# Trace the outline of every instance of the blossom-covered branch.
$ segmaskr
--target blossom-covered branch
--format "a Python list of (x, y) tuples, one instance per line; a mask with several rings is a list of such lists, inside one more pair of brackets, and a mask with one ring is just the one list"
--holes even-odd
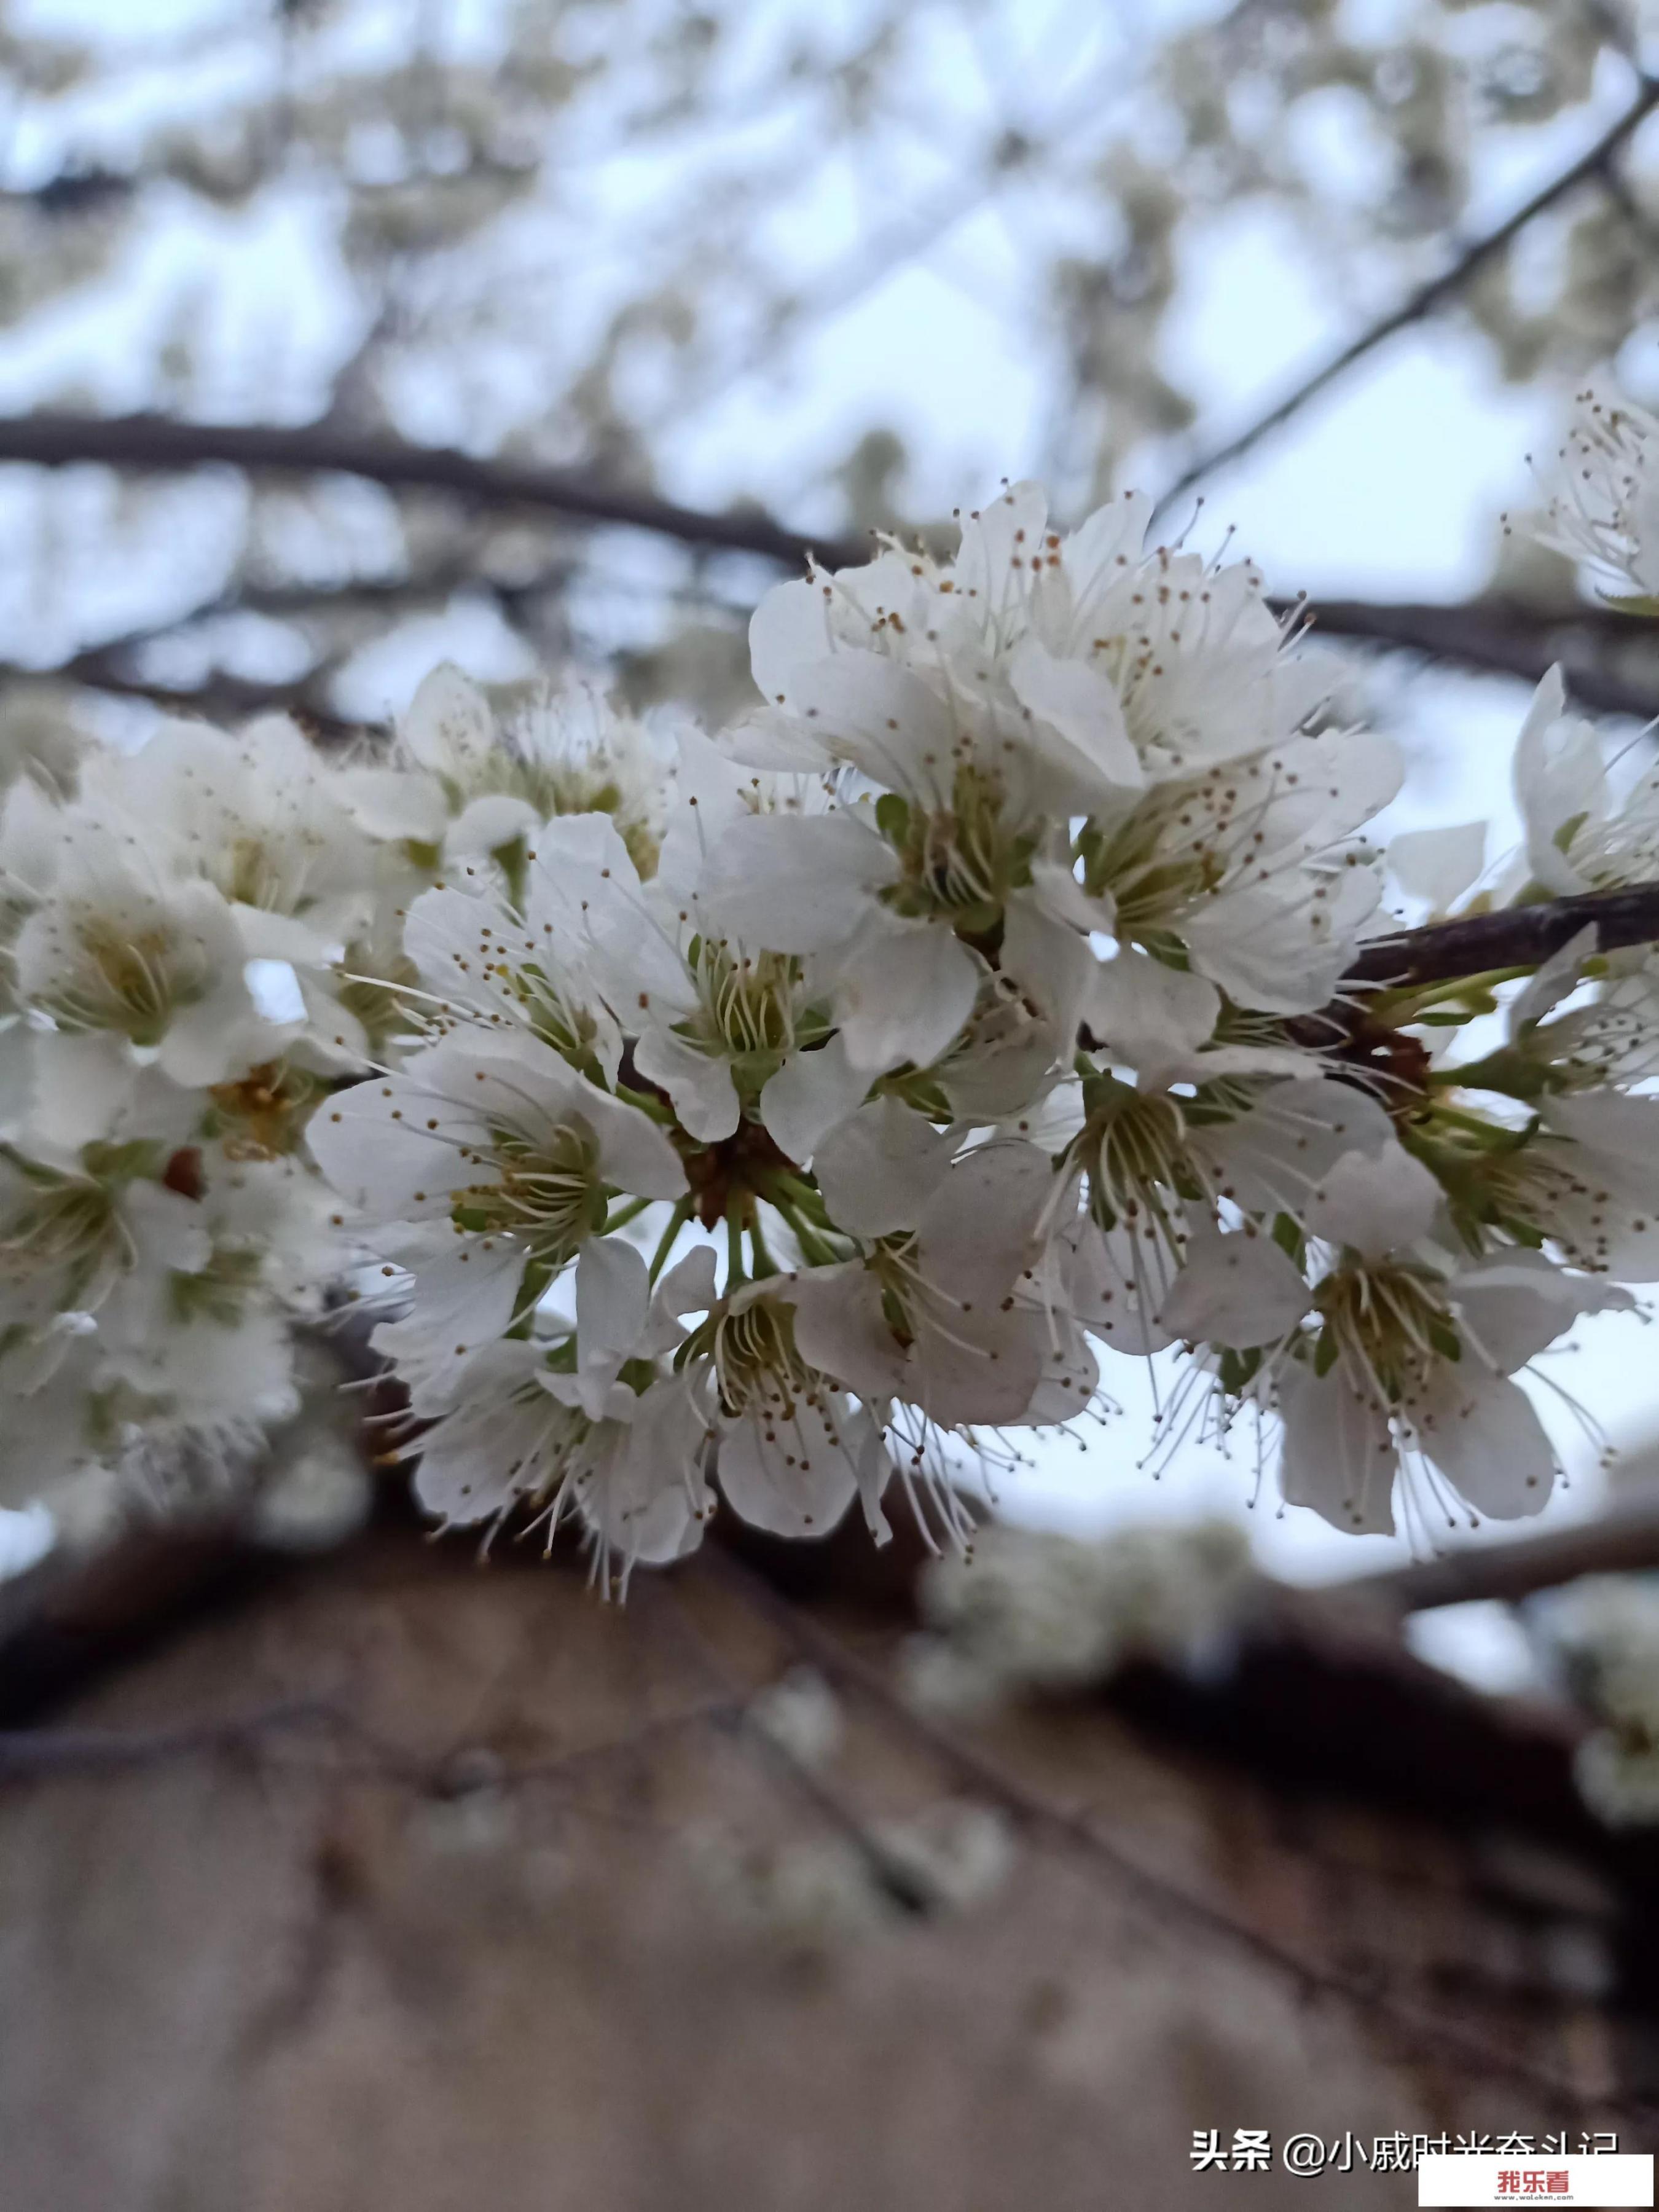
[[(114, 1465), (155, 1486), (171, 1451), (236, 1450), (293, 1407), (292, 1324), (349, 1288), (407, 1394), (386, 1452), (417, 1451), (416, 1496), (449, 1524), (579, 1526), (606, 1582), (690, 1551), (718, 1505), (784, 1535), (819, 1535), (857, 1504), (878, 1541), (899, 1503), (942, 1547), (969, 1542), (964, 1481), (1018, 1462), (1030, 1435), (1110, 1413), (1114, 1358), (1166, 1366), (1153, 1455), (1243, 1431), (1286, 1498), (1354, 1532), (1534, 1514), (1552, 1492), (1557, 1452), (1516, 1375), (1583, 1316), (1631, 1305), (1626, 1283), (1659, 1279), (1659, 775), (1618, 790), (1556, 672), (1542, 683), (1516, 746), (1522, 849), (1489, 867), (1478, 825), (1376, 839), (1402, 773), (1391, 742), (1334, 718), (1322, 665), (1268, 606), (1254, 568), (1147, 543), (1148, 503), (1127, 495), (1064, 536), (1024, 483), (966, 519), (951, 562), (884, 542), (873, 561), (779, 585), (752, 618), (753, 708), (713, 738), (684, 721), (645, 729), (571, 678), (506, 719), (455, 669), (434, 671), (381, 753), (326, 756), (279, 716), (232, 735), (176, 721), (129, 754), (82, 740), (46, 708), (13, 714), (0, 836), (9, 1017), (0, 1032), (0, 1380), (12, 1487)], [(1443, 921), (1405, 935), (1382, 904), (1390, 883)]]

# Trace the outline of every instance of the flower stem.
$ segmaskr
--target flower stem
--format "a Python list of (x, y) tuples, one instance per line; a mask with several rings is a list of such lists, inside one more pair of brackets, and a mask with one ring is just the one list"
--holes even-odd
[(793, 1234), (809, 1266), (835, 1264), (838, 1256), (812, 1225), (803, 1218), (798, 1207), (786, 1200), (778, 1205), (778, 1210)]
[(749, 1231), (754, 1276), (758, 1279), (776, 1274), (780, 1270), (767, 1245), (757, 1212), (750, 1219)]
[(654, 1285), (690, 1214), (693, 1202), (689, 1195), (678, 1201), (656, 1249), (648, 1271), (648, 1283)]
[(609, 1213), (604, 1225), (603, 1233), (608, 1234), (638, 1218), (655, 1200), (641, 1197), (634, 1199)]

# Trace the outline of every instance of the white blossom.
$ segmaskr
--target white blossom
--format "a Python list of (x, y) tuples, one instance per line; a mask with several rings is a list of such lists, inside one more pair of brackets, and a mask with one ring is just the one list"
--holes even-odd
[(1280, 1484), (1290, 1502), (1310, 1504), (1337, 1526), (1387, 1532), (1395, 1526), (1396, 1469), (1420, 1486), (1410, 1504), (1427, 1517), (1450, 1517), (1437, 1474), (1479, 1516), (1504, 1519), (1534, 1516), (1547, 1503), (1559, 1468), (1556, 1453), (1528, 1396), (1512, 1377), (1579, 1315), (1630, 1302), (1626, 1295), (1562, 1270), (1540, 1254), (1522, 1249), (1450, 1271), (1434, 1265), (1426, 1249), (1439, 1188), (1418, 1163), (1395, 1150), (1368, 1161), (1352, 1154), (1334, 1170), (1316, 1207), (1316, 1227), (1335, 1256), (1312, 1289), (1318, 1330), (1277, 1364), (1274, 1379), (1285, 1428)]
[(1659, 423), (1646, 411), (1628, 403), (1609, 405), (1590, 391), (1581, 394), (1571, 427), (1559, 455), (1556, 484), (1547, 508), (1547, 542), (1588, 564), (1604, 583), (1613, 583), (1648, 612), (1659, 594)]
[(615, 819), (639, 861), (648, 866), (656, 842), (658, 795), (645, 737), (636, 724), (615, 711), (595, 688), (572, 678), (561, 687), (543, 686), (514, 712), (500, 720), (483, 691), (452, 664), (444, 664), (424, 678), (399, 725), (392, 760), (348, 766), (335, 779), (342, 798), (367, 836), (409, 849), (417, 863), (477, 861), (522, 843), (549, 817), (602, 811)]
[(283, 1041), (258, 1012), (245, 981), (246, 952), (231, 905), (212, 883), (172, 870), (154, 842), (82, 817), (64, 829), (52, 886), (24, 921), (13, 951), (18, 997), (66, 1031), (107, 1032), (155, 1054), (162, 1070), (183, 1085), (211, 1085), (265, 1057)]
[(311, 1147), (325, 1173), (347, 1202), (375, 1222), (404, 1225), (403, 1233), (378, 1240), (417, 1280), (412, 1311), (376, 1332), (386, 1350), (453, 1366), (524, 1321), (556, 1274), (604, 1224), (613, 1193), (672, 1200), (684, 1190), (684, 1168), (661, 1129), (638, 1109), (608, 1095), (526, 1030), (481, 1035), (461, 1030), (414, 1054), (395, 1074), (355, 1085), (313, 1119)]

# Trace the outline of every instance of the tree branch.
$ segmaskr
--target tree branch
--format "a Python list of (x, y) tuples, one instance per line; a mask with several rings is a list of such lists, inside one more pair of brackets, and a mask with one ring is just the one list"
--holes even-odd
[(1659, 1499), (1650, 1494), (1622, 1503), (1593, 1522), (1412, 1564), (1403, 1568), (1363, 1577), (1340, 1586), (1344, 1597), (1380, 1597), (1403, 1613), (1476, 1601), (1516, 1601), (1536, 1592), (1561, 1586), (1587, 1575), (1646, 1572), (1659, 1567)]
[(1534, 684), (1557, 662), (1561, 665), (1570, 691), (1585, 708), (1648, 719), (1659, 711), (1659, 628), (1607, 607), (1571, 606), (1545, 610), (1498, 599), (1480, 599), (1458, 604), (1368, 602), (1357, 600), (1269, 601), (1277, 613), (1303, 613), (1316, 635), (1418, 653), (1424, 658)]
[(1506, 969), (1539, 966), (1591, 923), (1597, 928), (1597, 950), (1607, 951), (1659, 941), (1659, 883), (1649, 883), (1474, 915), (1370, 940), (1344, 975), (1345, 985), (1376, 988), (1423, 985)]
[(359, 437), (323, 423), (293, 428), (245, 424), (204, 424), (143, 414), (118, 417), (44, 413), (0, 420), (0, 460), (54, 467), (92, 463), (137, 472), (168, 472), (212, 465), (229, 465), (255, 474), (347, 474), (398, 489), (428, 489), (495, 509), (529, 506), (597, 524), (639, 528), (711, 550), (745, 552), (796, 566), (813, 546), (836, 566), (868, 558), (868, 547), (791, 532), (755, 510), (718, 514), (687, 508), (646, 492), (603, 482), (586, 471), (475, 456), (456, 449), (415, 446), (396, 439)]
[[(226, 465), (255, 474), (356, 476), (393, 489), (434, 489), (487, 510), (526, 507), (590, 524), (637, 529), (702, 550), (744, 553), (796, 568), (811, 553), (831, 568), (859, 565), (871, 556), (869, 542), (792, 530), (757, 509), (700, 511), (603, 480), (591, 471), (474, 456), (454, 449), (422, 447), (392, 439), (358, 436), (327, 422), (295, 428), (181, 422), (150, 414), (114, 417), (51, 413), (0, 419), (0, 460), (50, 467), (94, 464), (143, 474)], [(1659, 708), (1659, 651), (1650, 672), (1627, 665), (1632, 647), (1646, 655), (1653, 640), (1648, 625), (1608, 609), (1588, 606), (1550, 617), (1497, 601), (1446, 605), (1334, 601), (1271, 601), (1278, 612), (1304, 612), (1326, 636), (1349, 638), (1534, 681), (1559, 659), (1577, 695), (1586, 706), (1646, 716)], [(393, 598), (404, 586), (347, 586), (342, 599)], [(240, 601), (273, 613), (285, 611), (280, 589)]]
[(194, 687), (149, 678), (120, 667), (121, 649), (97, 647), (54, 666), (40, 668), (0, 661), (0, 682), (48, 682), (77, 685), (213, 720), (229, 721), (274, 712), (291, 714), (321, 738), (340, 742), (375, 726), (343, 719), (319, 702), (319, 681), (327, 672), (314, 667), (298, 679), (269, 682), (216, 671)]
[(1449, 267), (1419, 287), (1393, 310), (1373, 323), (1243, 431), (1196, 459), (1167, 489), (1158, 505), (1160, 514), (1200, 480), (1240, 458), (1387, 340), (1425, 318), (1462, 289), (1471, 277), (1503, 251), (1534, 220), (1581, 184), (1597, 178), (1659, 101), (1659, 81), (1643, 77), (1635, 100), (1600, 139), (1501, 222), (1469, 244)]

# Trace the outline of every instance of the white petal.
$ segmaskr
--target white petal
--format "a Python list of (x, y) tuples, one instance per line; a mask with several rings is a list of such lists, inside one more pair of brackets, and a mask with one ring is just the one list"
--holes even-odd
[(568, 909), (572, 884), (583, 896), (600, 882), (612, 881), (632, 897), (641, 890), (637, 870), (611, 816), (600, 812), (555, 817), (539, 826), (536, 842), (536, 854), (530, 871), (527, 913), (539, 933), (540, 918), (536, 902), (538, 890), (562, 915)]
[(488, 893), (477, 894), (445, 886), (423, 891), (408, 908), (404, 929), (404, 950), (414, 963), (425, 986), (439, 995), (519, 1015), (518, 998), (495, 969), (508, 943), (525, 941), (503, 901)]
[(1386, 1417), (1370, 1400), (1352, 1389), (1340, 1364), (1321, 1377), (1303, 1364), (1291, 1363), (1279, 1377), (1279, 1391), (1284, 1428), (1280, 1468), (1281, 1490), (1287, 1503), (1310, 1506), (1335, 1527), (1349, 1534), (1392, 1533), (1395, 1525), (1392, 1498), (1398, 1458)]
[(884, 920), (866, 930), (842, 964), (834, 1003), (850, 1062), (874, 1077), (907, 1061), (923, 1067), (942, 1056), (973, 1012), (981, 970), (973, 956), (944, 925), (896, 926)]
[(1086, 1219), (1069, 1239), (1061, 1270), (1067, 1309), (1090, 1334), (1125, 1356), (1145, 1358), (1176, 1340), (1156, 1316), (1160, 1285), (1147, 1280), (1133, 1234), (1121, 1225), (1106, 1233)]
[(1085, 934), (1096, 932), (1111, 933), (1115, 924), (1115, 909), (1109, 897), (1092, 897), (1086, 894), (1072, 869), (1051, 860), (1038, 858), (1031, 862), (1032, 893), (1041, 906), (1053, 919)]
[[(1116, 688), (1101, 671), (1082, 660), (1054, 659), (1034, 636), (1025, 638), (1010, 658), (1009, 678), (1017, 699), (1039, 722), (1034, 736), (1044, 759), (1059, 770), (1084, 800), (1142, 790), (1146, 779), (1127, 729)], [(1045, 737), (1044, 726), (1063, 742)]]
[(143, 1268), (195, 1274), (207, 1265), (213, 1249), (201, 1205), (158, 1183), (134, 1182), (123, 1196), (121, 1211), (137, 1248), (137, 1265)]
[(0, 1052), (18, 1076), (15, 1133), (33, 1133), (71, 1152), (112, 1133), (135, 1087), (138, 1073), (125, 1039), (106, 1032), (73, 1033), (16, 1030), (0, 1039)]
[(831, 758), (849, 763), (878, 785), (908, 793), (922, 792), (942, 802), (949, 797), (952, 774), (953, 720), (945, 702), (915, 672), (882, 654), (845, 647), (824, 659), (795, 669), (789, 683), (787, 705), (792, 713), (808, 720)]
[(240, 972), (223, 977), (208, 997), (175, 1018), (160, 1043), (157, 1063), (173, 1081), (189, 1087), (215, 1084), (280, 1054), (294, 1035), (294, 1025), (267, 1023), (259, 1015)]
[(307, 920), (237, 902), (231, 908), (243, 952), (249, 958), (287, 963), (295, 966), (320, 966), (339, 957), (340, 940), (330, 937)]
[(526, 1031), (503, 1031), (477, 1042), (474, 1032), (459, 1031), (411, 1055), (394, 1077), (355, 1084), (318, 1109), (307, 1129), (311, 1148), (328, 1178), (348, 1200), (385, 1219), (416, 1218), (449, 1212), (449, 1193), (477, 1180), (480, 1164), (462, 1158), (464, 1149), (489, 1154), (491, 1122), (537, 1133), (565, 1125), (586, 1106), (600, 1119), (613, 1104), (578, 1077), (552, 1050)]
[(1118, 495), (1091, 514), (1062, 544), (1061, 558), (1071, 602), (1073, 622), (1079, 630), (1096, 628), (1088, 619), (1100, 596), (1125, 574), (1127, 565), (1138, 561), (1152, 513), (1152, 502), (1146, 495), (1132, 492)]
[(857, 1491), (854, 1470), (842, 1447), (834, 1412), (818, 1413), (801, 1402), (793, 1423), (757, 1411), (723, 1431), (717, 1462), (720, 1485), (730, 1504), (744, 1522), (781, 1535), (795, 1537), (826, 1535), (842, 1518)]
[(1452, 1280), (1452, 1294), (1465, 1333), (1480, 1364), (1501, 1373), (1514, 1373), (1551, 1344), (1583, 1313), (1626, 1309), (1633, 1303), (1626, 1291), (1604, 1280), (1567, 1273), (1539, 1252), (1519, 1249), (1464, 1269)]
[(1555, 1454), (1530, 1400), (1516, 1383), (1466, 1362), (1439, 1365), (1430, 1394), (1413, 1407), (1414, 1426), (1424, 1449), (1477, 1513), (1500, 1519), (1528, 1517), (1540, 1511), (1551, 1496), (1556, 1469)]
[(1589, 1152), (1646, 1172), (1653, 1186), (1659, 1188), (1659, 1098), (1599, 1090), (1547, 1100), (1540, 1110), (1546, 1127), (1571, 1138)]
[(631, 1355), (645, 1328), (649, 1301), (647, 1263), (641, 1253), (618, 1236), (591, 1237), (583, 1246), (575, 1270), (575, 1292), (580, 1370), (613, 1376), (624, 1360)]
[(469, 1358), (504, 1337), (515, 1317), (524, 1262), (524, 1253), (507, 1239), (468, 1237), (436, 1248), (417, 1269), (413, 1306), (408, 1316), (378, 1327), (371, 1338), (374, 1348), (398, 1361), (409, 1361), (422, 1370), (428, 1402), (450, 1396)]
[(1185, 1064), (1212, 1035), (1220, 1008), (1220, 993), (1205, 977), (1174, 969), (1127, 945), (1111, 962), (1097, 964), (1083, 1015), (1110, 1057), (1149, 1073), (1174, 1068), (1185, 1072)]
[(665, 1273), (658, 1288), (653, 1307), (656, 1313), (678, 1318), (686, 1314), (707, 1311), (717, 1302), (718, 1264), (714, 1249), (705, 1244), (694, 1250)]
[(1428, 1235), (1442, 1197), (1441, 1188), (1429, 1170), (1396, 1143), (1373, 1155), (1355, 1150), (1342, 1156), (1328, 1170), (1309, 1199), (1301, 1218), (1310, 1234), (1334, 1243), (1348, 1246), (1371, 1258), (1410, 1246)]
[(809, 1164), (823, 1135), (859, 1105), (868, 1086), (868, 1077), (853, 1067), (839, 1032), (821, 1047), (793, 1054), (764, 1086), (758, 1100), (762, 1123), (786, 1157), (799, 1166)]
[(1251, 1110), (1235, 1122), (1192, 1132), (1194, 1147), (1212, 1160), (1222, 1193), (1250, 1212), (1285, 1211), (1298, 1218), (1311, 1190), (1345, 1153), (1355, 1150), (1375, 1153), (1394, 1141), (1393, 1124), (1377, 1100), (1351, 1085), (1317, 1076), (1272, 1085)]
[(18, 777), (0, 798), (0, 872), (37, 895), (46, 894), (56, 875), (68, 817), (64, 810), (53, 804), (29, 775)]
[(492, 1516), (511, 1504), (524, 1476), (523, 1458), (548, 1424), (547, 1410), (538, 1401), (524, 1402), (520, 1394), (526, 1382), (537, 1376), (545, 1358), (544, 1347), (515, 1339), (487, 1345), (458, 1374), (465, 1388), (463, 1410), (437, 1421), (423, 1437), (412, 1487), (423, 1510), (449, 1523), (464, 1525)]
[(443, 790), (437, 778), (424, 772), (386, 767), (337, 770), (332, 787), (355, 823), (369, 837), (392, 842), (410, 842), (436, 847), (441, 843), (448, 817)]
[(703, 1053), (665, 1027), (646, 1028), (635, 1048), (635, 1063), (641, 1075), (666, 1091), (680, 1122), (689, 1134), (703, 1142), (716, 1142), (733, 1134), (740, 1117), (740, 1103), (728, 1062), (720, 1055)]
[(605, 1180), (617, 1188), (635, 1196), (665, 1200), (683, 1197), (686, 1188), (684, 1164), (662, 1127), (638, 1108), (609, 1097), (583, 1078), (578, 1085), (577, 1107), (593, 1129), (598, 1141), (599, 1166)]
[(1047, 495), (1043, 487), (1033, 480), (1020, 480), (963, 522), (954, 578), (958, 592), (975, 593), (988, 611), (1004, 606), (1009, 598), (1011, 573), (1018, 568), (1030, 574), (1034, 559), (1042, 552), (1047, 516)]
[(915, 1262), (930, 1281), (940, 1286), (965, 1314), (985, 1314), (1006, 1295), (1030, 1258), (1042, 1209), (1054, 1189), (1054, 1172), (1048, 1156), (1030, 1143), (990, 1143), (955, 1164), (922, 1208), (918, 1219)]
[(505, 794), (489, 793), (471, 799), (444, 834), (443, 848), (446, 856), (455, 860), (486, 855), (538, 830), (541, 818), (537, 810), (526, 800)]
[(494, 744), (494, 719), (489, 702), (477, 685), (452, 663), (446, 662), (431, 672), (422, 682), (399, 725), (399, 733), (412, 757), (424, 768), (451, 774), (477, 763), (487, 757)]
[(1054, 919), (1034, 893), (1017, 890), (1006, 902), (1000, 965), (1010, 981), (1019, 985), (1024, 997), (1047, 1018), (1054, 1033), (1055, 1056), (1069, 1062), (1079, 1020), (1091, 993), (1099, 965), (1085, 936), (1069, 922)]
[(732, 825), (711, 860), (702, 892), (704, 905), (720, 927), (747, 945), (792, 955), (825, 950), (847, 941), (869, 915), (875, 892), (897, 878), (897, 858), (878, 835), (850, 812), (836, 812), (812, 817), (757, 815)]
[[(1359, 931), (1375, 910), (1381, 894), (1381, 872), (1370, 866), (1340, 867), (1320, 885), (1297, 876), (1222, 892), (1185, 918), (1181, 927), (1194, 967), (1214, 981), (1241, 1006), (1279, 1013), (1313, 1012), (1328, 1002), (1352, 954)], [(1316, 887), (1326, 894), (1316, 902), (1311, 895)]]
[(763, 596), (750, 619), (749, 637), (752, 675), (760, 693), (769, 704), (781, 704), (787, 699), (796, 670), (824, 658), (835, 647), (822, 584), (815, 580), (800, 579), (775, 586)]
[(1051, 1340), (1036, 1388), (1020, 1416), (1019, 1425), (1035, 1427), (1063, 1425), (1084, 1413), (1093, 1401), (1099, 1380), (1099, 1364), (1081, 1329), (1067, 1326), (1057, 1316), (1050, 1324)]
[(1599, 933), (1595, 922), (1583, 927), (1540, 967), (1506, 1010), (1506, 1030), (1512, 1040), (1534, 1025), (1576, 988), (1583, 964), (1596, 953)]
[(786, 1292), (795, 1310), (795, 1342), (807, 1363), (868, 1401), (899, 1394), (906, 1380), (905, 1354), (884, 1318), (881, 1287), (875, 1275), (857, 1261), (799, 1273)]
[(825, 745), (815, 736), (816, 725), (801, 720), (781, 708), (766, 706), (742, 715), (721, 733), (721, 746), (734, 763), (766, 771), (805, 774), (819, 774), (830, 761)]
[(1178, 1338), (1243, 1350), (1278, 1342), (1303, 1319), (1310, 1304), (1310, 1292), (1299, 1270), (1270, 1236), (1223, 1232), (1212, 1224), (1203, 1223), (1190, 1231), (1183, 1266), (1158, 1316), (1163, 1327)]
[(927, 1200), (945, 1176), (957, 1142), (949, 1131), (941, 1131), (895, 1098), (887, 1096), (873, 1101), (830, 1132), (819, 1146), (814, 1167), (819, 1188), (836, 1225), (856, 1237), (875, 1238), (915, 1225)]
[(1048, 1319), (1038, 1310), (1024, 1309), (963, 1311), (930, 1306), (919, 1315), (901, 1395), (942, 1425), (998, 1425), (1023, 1424), (1043, 1382), (1051, 1350)]
[(1389, 866), (1401, 890), (1409, 896), (1426, 902), (1431, 912), (1443, 915), (1478, 878), (1484, 868), (1487, 826), (1483, 820), (1443, 828), (1399, 833), (1389, 842)]
[(1604, 819), (1607, 809), (1606, 781), (1598, 736), (1587, 721), (1568, 719), (1563, 672), (1558, 664), (1540, 681), (1517, 738), (1512, 768), (1513, 788), (1524, 823), (1528, 862), (1536, 880), (1554, 895), (1573, 895), (1590, 887), (1563, 853), (1557, 838), (1567, 825), (1586, 817)]
[(640, 1400), (630, 1424), (617, 1427), (607, 1454), (577, 1490), (581, 1518), (609, 1549), (621, 1553), (626, 1564), (663, 1564), (684, 1556), (701, 1542), (706, 1490), (696, 1465), (707, 1432), (683, 1377), (672, 1377), (653, 1384)]
[(887, 1448), (882, 1423), (864, 1408), (854, 1406), (842, 1420), (842, 1434), (846, 1448), (853, 1460), (859, 1495), (867, 1528), (878, 1546), (884, 1546), (891, 1538), (891, 1528), (882, 1510), (881, 1501), (895, 1468)]

